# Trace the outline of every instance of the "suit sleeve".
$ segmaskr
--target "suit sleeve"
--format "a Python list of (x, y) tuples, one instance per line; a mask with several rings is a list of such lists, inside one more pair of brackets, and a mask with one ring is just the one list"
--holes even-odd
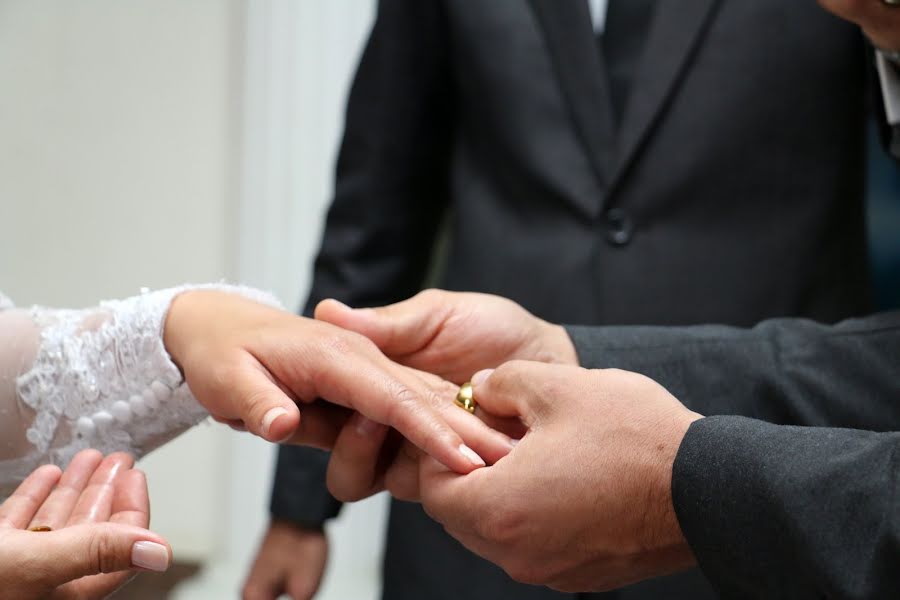
[[(355, 307), (385, 305), (410, 297), (422, 287), (431, 258), (433, 244), (448, 204), (449, 163), (453, 131), (452, 82), (448, 61), (446, 35), (441, 3), (436, 0), (382, 0), (379, 4), (376, 21), (360, 63), (348, 100), (344, 137), (338, 159), (334, 200), (329, 210), (320, 250), (315, 263), (313, 284), (305, 313), (311, 314), (317, 302), (333, 297)], [(324, 483), (328, 455), (314, 449), (282, 448), (279, 455), (271, 504), (272, 516), (307, 526), (318, 524), (337, 514), (340, 504), (329, 495)]]
[(750, 330), (721, 326), (663, 327), (568, 327), (569, 332), (583, 366), (591, 368), (615, 367), (642, 373), (661, 383), (693, 410), (705, 415), (740, 415), (778, 424), (853, 428), (877, 431), (900, 431), (900, 311), (851, 320), (830, 326), (799, 319), (780, 319), (763, 322)]
[(876, 433), (857, 430), (779, 426), (740, 417), (711, 417), (694, 422), (683, 440), (673, 468), (672, 495), (678, 520), (703, 572), (725, 598), (845, 599), (900, 598), (900, 433)]

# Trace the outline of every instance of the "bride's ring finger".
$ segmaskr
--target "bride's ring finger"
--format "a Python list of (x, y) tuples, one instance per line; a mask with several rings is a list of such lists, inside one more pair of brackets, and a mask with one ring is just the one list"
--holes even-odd
[(91, 477), (103, 460), (102, 454), (95, 450), (85, 450), (76, 455), (65, 470), (55, 488), (31, 520), (28, 528), (48, 527), (55, 530), (65, 526), (78, 500), (88, 483)]

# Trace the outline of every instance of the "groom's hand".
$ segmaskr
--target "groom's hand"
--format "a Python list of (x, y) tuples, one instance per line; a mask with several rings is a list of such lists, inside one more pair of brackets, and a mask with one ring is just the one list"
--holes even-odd
[(522, 419), (530, 430), (510, 454), (493, 466), (464, 475), (456, 475), (426, 456), (421, 461), (421, 492), (424, 509), (467, 548), (502, 567), (514, 579), (570, 592), (606, 590), (689, 567), (694, 562), (675, 515), (671, 494), (673, 461), (687, 428), (701, 416), (688, 410), (661, 386), (642, 375), (614, 370), (587, 370), (576, 367), (517, 362), (475, 376), (475, 398), (487, 412)]
[(378, 431), (393, 427), (414, 444), (456, 472), (466, 473), (484, 465), (481, 455), (492, 461), (509, 451), (509, 439), (446, 403), (446, 398), (411, 369), (398, 365), (384, 356), (372, 342), (360, 335), (323, 322), (306, 319), (222, 292), (201, 290), (184, 293), (173, 301), (165, 326), (164, 338), (167, 349), (183, 371), (193, 393), (216, 419), (245, 427), (269, 441), (282, 441), (299, 434), (301, 443), (313, 437), (319, 446), (326, 445), (346, 419), (348, 412), (323, 405), (305, 407), (319, 398), (366, 416), (363, 429)]
[(348, 501), (370, 493), (369, 482), (379, 480), (392, 494), (406, 500), (421, 500), (427, 512), (470, 550), (502, 567), (514, 579), (567, 591), (604, 590), (689, 567), (694, 561), (676, 519), (671, 496), (672, 464), (686, 430), (700, 416), (688, 410), (658, 384), (640, 375), (617, 370), (591, 371), (576, 367), (517, 361), (502, 366), (495, 371), (475, 374), (475, 397), (484, 413), (521, 421), (528, 431), (515, 448), (492, 466), (459, 476), (408, 446), (398, 452), (385, 472), (362, 451), (367, 439), (345, 430), (335, 447), (329, 467), (329, 489)]
[(419, 370), (431, 373), (458, 384), (465, 382), (477, 371), (498, 366), (511, 360), (525, 360), (562, 364), (579, 364), (575, 349), (563, 327), (545, 322), (510, 300), (487, 294), (450, 292), (441, 290), (427, 290), (407, 300), (386, 307), (370, 309), (352, 309), (334, 300), (323, 301), (316, 307), (316, 318), (359, 333), (369, 338), (391, 359)]

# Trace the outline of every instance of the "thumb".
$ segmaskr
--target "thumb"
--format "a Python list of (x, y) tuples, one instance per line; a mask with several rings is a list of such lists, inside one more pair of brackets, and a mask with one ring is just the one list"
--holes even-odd
[(557, 404), (554, 390), (560, 390), (563, 382), (569, 381), (580, 368), (571, 366), (524, 361), (511, 361), (497, 368), (480, 371), (472, 377), (473, 395), (479, 409), (497, 417), (518, 417), (526, 427), (530, 427), (538, 417), (547, 416)]
[(407, 300), (384, 307), (374, 308), (353, 309), (338, 301), (331, 299), (320, 302), (315, 311), (315, 318), (363, 335), (375, 343), (383, 353), (391, 357), (399, 357), (415, 353), (423, 349), (431, 342), (442, 325), (445, 315), (445, 304), (442, 299), (446, 293), (428, 289)]
[(49, 533), (43, 533), (41, 551), (32, 563), (39, 572), (48, 574), (49, 583), (56, 586), (87, 576), (139, 569), (160, 572), (167, 571), (172, 561), (172, 550), (161, 536), (140, 527), (111, 523), (76, 525)]
[(270, 442), (280, 442), (292, 436), (296, 431), (300, 422), (300, 411), (297, 405), (274, 381), (262, 365), (246, 365), (238, 368), (231, 382), (231, 387), (227, 392), (230, 396), (236, 415), (223, 415), (227, 418), (237, 418), (242, 420), (249, 431)]

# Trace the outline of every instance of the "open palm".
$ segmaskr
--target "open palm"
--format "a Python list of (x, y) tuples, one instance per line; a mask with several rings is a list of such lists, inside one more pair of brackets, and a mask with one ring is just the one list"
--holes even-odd
[[(169, 563), (170, 551), (162, 538), (144, 529), (149, 523), (149, 499), (144, 474), (133, 469), (133, 459), (125, 454), (113, 454), (105, 458), (98, 452), (90, 450), (78, 454), (64, 473), (52, 466), (42, 467), (31, 474), (0, 508), (0, 598), (74, 600), (106, 598), (134, 576), (135, 545), (166, 553), (165, 564)], [(33, 527), (52, 531), (30, 531)]]

